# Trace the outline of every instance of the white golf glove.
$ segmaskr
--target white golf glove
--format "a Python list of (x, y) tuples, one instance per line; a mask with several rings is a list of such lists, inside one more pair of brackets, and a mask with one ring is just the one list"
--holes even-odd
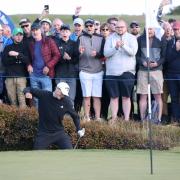
[(85, 128), (82, 128), (82, 129), (78, 131), (78, 133), (79, 137), (83, 137), (85, 133)]

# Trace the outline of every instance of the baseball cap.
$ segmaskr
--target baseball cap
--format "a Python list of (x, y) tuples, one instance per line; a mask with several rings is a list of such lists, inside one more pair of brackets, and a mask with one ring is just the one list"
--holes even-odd
[(90, 19), (86, 19), (85, 22), (85, 26), (88, 22), (90, 24), (94, 24), (95, 23), (94, 19), (88, 18)]
[(48, 23), (50, 26), (52, 24), (51, 20), (47, 18), (45, 18), (41, 20), (41, 24), (44, 22)]
[(173, 24), (173, 29), (180, 29), (180, 21), (175, 21)]
[(139, 23), (136, 21), (132, 21), (130, 24), (130, 28), (134, 28), (132, 27), (137, 26), (139, 27)]
[(83, 19), (79, 18), (77, 18), (73, 21), (73, 25), (78, 24), (82, 26), (84, 23)]
[(95, 25), (101, 26), (100, 25), (100, 21), (96, 20), (95, 21)]
[(31, 30), (38, 29), (42, 28), (41, 27), (39, 23), (33, 23), (31, 26)]
[(68, 84), (64, 82), (61, 82), (57, 84), (57, 89), (58, 87), (61, 91), (63, 95), (69, 96), (69, 92), (70, 88)]
[(18, 34), (23, 34), (23, 32), (22, 28), (14, 28), (12, 34), (14, 36), (16, 36)]
[(70, 25), (68, 24), (63, 24), (60, 29), (61, 30), (70, 30)]
[(24, 18), (20, 20), (19, 23), (20, 27), (23, 23), (30, 23), (31, 22), (28, 18)]

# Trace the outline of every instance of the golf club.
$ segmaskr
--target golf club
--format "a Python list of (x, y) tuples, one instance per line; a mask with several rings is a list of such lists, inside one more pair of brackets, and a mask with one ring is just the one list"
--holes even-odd
[[(74, 149), (76, 149), (81, 138), (82, 137), (84, 136), (79, 136), (79, 137), (74, 147)], [(82, 130), (85, 135), (85, 128), (82, 129)]]

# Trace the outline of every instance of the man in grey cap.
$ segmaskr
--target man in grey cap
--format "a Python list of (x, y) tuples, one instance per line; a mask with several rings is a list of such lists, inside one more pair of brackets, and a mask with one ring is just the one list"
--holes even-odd
[(103, 56), (103, 52), (105, 40), (102, 36), (95, 33), (95, 21), (92, 19), (87, 19), (85, 22), (85, 26), (86, 32), (83, 33), (79, 38), (79, 47), (80, 55), (79, 66), (80, 72), (79, 74), (82, 90), (84, 101), (84, 107), (85, 119), (86, 121), (90, 121), (90, 104), (91, 96), (93, 99), (93, 105), (95, 112), (95, 117), (99, 122), (100, 118), (101, 103), (100, 99), (102, 95), (102, 86), (103, 74), (102, 63), (101, 59)]

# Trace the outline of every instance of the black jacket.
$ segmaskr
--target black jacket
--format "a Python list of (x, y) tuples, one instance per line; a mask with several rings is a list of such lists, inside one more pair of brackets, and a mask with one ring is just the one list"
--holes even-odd
[[(27, 70), (27, 65), (31, 64), (30, 63), (30, 61), (28, 57), (28, 49), (26, 45), (22, 42), (17, 44), (14, 43), (10, 45), (6, 46), (3, 52), (2, 58), (2, 62), (5, 68), (6, 76), (16, 77), (20, 76), (21, 77), (26, 77), (28, 75)], [(13, 56), (9, 56), (9, 52), (11, 51), (15, 51), (19, 53), (19, 55), (17, 57)]]
[[(60, 60), (59, 61), (55, 67), (55, 77), (58, 78), (74, 78), (78, 77), (78, 66), (79, 56), (78, 43), (71, 40), (69, 39), (66, 43), (64, 40), (60, 39), (57, 39), (55, 40), (61, 54)], [(68, 53), (71, 58), (72, 59), (68, 60), (63, 59), (64, 54), (65, 52)]]
[(180, 51), (177, 51), (176, 48), (176, 43), (177, 39), (174, 38), (168, 42), (166, 52), (166, 66), (165, 73), (176, 74), (180, 74)]
[(80, 120), (78, 115), (74, 109), (73, 106), (71, 99), (67, 96), (63, 96), (65, 97), (61, 99), (60, 100), (54, 97), (52, 92), (47, 91), (34, 88), (25, 88), (24, 93), (28, 92), (32, 93), (33, 96), (37, 97), (39, 101), (38, 100), (39, 106), (38, 104), (39, 120), (39, 131), (41, 131), (49, 133), (54, 133), (59, 131), (64, 130), (63, 123), (62, 123), (64, 115), (67, 114), (69, 114), (72, 118), (76, 127), (77, 131), (80, 130)]

